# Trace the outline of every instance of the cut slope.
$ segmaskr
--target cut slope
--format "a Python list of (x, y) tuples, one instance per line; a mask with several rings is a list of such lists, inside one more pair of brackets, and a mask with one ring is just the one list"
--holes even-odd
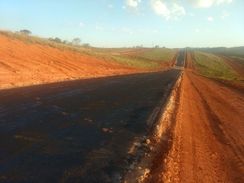
[(0, 88), (6, 88), (27, 85), (52, 82), (70, 79), (74, 79), (83, 78), (103, 76), (123, 74), (137, 72), (141, 72), (143, 71), (113, 62), (109, 62), (90, 55), (84, 54), (68, 49), (62, 49), (56, 48), (43, 44), (30, 43), (25, 41), (0, 34)]
[(164, 48), (153, 49), (145, 48), (113, 48), (109, 49), (105, 48), (87, 48), (80, 46), (73, 46), (69, 44), (58, 43), (42, 38), (4, 31), (0, 31), (0, 89), (37, 84), (61, 81), (66, 80), (116, 75), (131, 73), (146, 72), (164, 70), (172, 66), (177, 50), (173, 50)]

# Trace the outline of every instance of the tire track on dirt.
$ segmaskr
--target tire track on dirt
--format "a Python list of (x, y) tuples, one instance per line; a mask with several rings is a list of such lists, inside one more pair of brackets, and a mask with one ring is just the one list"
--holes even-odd
[[(242, 135), (237, 131), (235, 131), (234, 135), (229, 129), (229, 127), (225, 125), (226, 121), (222, 118), (225, 116), (219, 116), (219, 114), (215, 112), (215, 110), (211, 104), (209, 102), (210, 98), (206, 98), (206, 93), (201, 92), (203, 91), (206, 92), (206, 88), (209, 88), (208, 93), (212, 93), (210, 86), (205, 83), (201, 82), (198, 77), (194, 74), (191, 74), (190, 81), (192, 85), (198, 93), (204, 106), (206, 115), (208, 116), (208, 122), (209, 123), (205, 124), (210, 126), (213, 133), (213, 134), (218, 141), (223, 144), (222, 147), (225, 152), (231, 151), (229, 155), (230, 156), (223, 155), (226, 156), (224, 159), (225, 164), (222, 166), (228, 166), (228, 164), (236, 171), (229, 171), (228, 174), (232, 179), (233, 182), (242, 182), (240, 176), (238, 179), (238, 175), (235, 175), (236, 172), (243, 172), (244, 160), (244, 150), (243, 141), (240, 141)], [(231, 108), (230, 112), (235, 110), (234, 106), (232, 106), (227, 101), (226, 103), (224, 99), (222, 99), (223, 106), (227, 106)], [(216, 97), (220, 102), (221, 100), (220, 96)], [(213, 104), (214, 101), (214, 99), (211, 99)], [(196, 82), (197, 80), (198, 85), (197, 87)], [(200, 85), (202, 88), (201, 90), (199, 87)], [(237, 114), (235, 115), (239, 115), (241, 114)], [(232, 160), (233, 162), (229, 161)], [(193, 80), (194, 78), (195, 82)], [(205, 90), (202, 89), (205, 88)], [(240, 127), (241, 128), (244, 126)]]

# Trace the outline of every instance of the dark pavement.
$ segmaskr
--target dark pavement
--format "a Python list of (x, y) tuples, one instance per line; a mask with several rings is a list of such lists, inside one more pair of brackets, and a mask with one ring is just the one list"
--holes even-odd
[(185, 51), (186, 53), (185, 49), (181, 49), (179, 52), (179, 54), (177, 58), (176, 65), (178, 67), (184, 67), (185, 63)]
[(105, 78), (80, 80), (13, 89), (0, 91), (0, 182), (111, 182), (115, 173), (123, 171), (125, 159), (129, 148), (135, 138), (145, 136), (148, 132), (148, 128), (146, 122), (155, 107), (163, 97), (168, 95), (169, 88), (173, 86), (181, 71), (177, 69), (173, 69), (168, 71), (162, 72), (109, 77)]

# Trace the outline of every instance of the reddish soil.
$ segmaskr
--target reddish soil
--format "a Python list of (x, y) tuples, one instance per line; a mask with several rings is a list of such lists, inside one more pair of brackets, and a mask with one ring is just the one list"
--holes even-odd
[(223, 60), (229, 65), (243, 78), (244, 78), (244, 61), (236, 58), (223, 57), (221, 57), (225, 59)]
[(115, 63), (103, 60), (90, 55), (80, 54), (80, 53), (67, 50), (62, 50), (55, 48), (43, 45), (35, 44), (29, 44), (19, 40), (0, 35), (0, 88), (9, 88), (18, 86), (29, 85), (74, 79), (83, 78), (87, 78), (104, 76), (124, 74), (131, 73), (142, 72), (142, 70), (138, 70), (131, 68)]
[(244, 182), (244, 125), (243, 121), (244, 117), (244, 92), (229, 87), (221, 83), (197, 75), (187, 70), (183, 77), (179, 108), (177, 114), (175, 127), (172, 136), (172, 146), (166, 158), (160, 162), (165, 164), (163, 170), (156, 170), (160, 173), (152, 181), (161, 182), (234, 182), (232, 183)]

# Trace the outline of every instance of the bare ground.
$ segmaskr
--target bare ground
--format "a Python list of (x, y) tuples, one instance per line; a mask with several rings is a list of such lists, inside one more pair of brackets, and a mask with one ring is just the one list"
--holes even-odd
[(138, 69), (128, 67), (111, 61), (106, 60), (90, 55), (83, 54), (69, 50), (63, 50), (45, 45), (26, 43), (23, 41), (2, 35), (0, 35), (0, 89), (7, 88), (11, 88), (30, 85), (77, 79), (86, 78), (92, 78), (104, 76), (108, 76), (126, 74), (131, 73), (146, 72)]
[(243, 122), (244, 116), (244, 102), (243, 91), (237, 90), (229, 87), (223, 84), (194, 74), (187, 70), (183, 77), (179, 108), (176, 119), (176, 123), (172, 139), (172, 146), (166, 158), (157, 162), (164, 164), (163, 169), (159, 170), (154, 178), (153, 181), (160, 182), (234, 182), (232, 183), (244, 182), (244, 126)]

